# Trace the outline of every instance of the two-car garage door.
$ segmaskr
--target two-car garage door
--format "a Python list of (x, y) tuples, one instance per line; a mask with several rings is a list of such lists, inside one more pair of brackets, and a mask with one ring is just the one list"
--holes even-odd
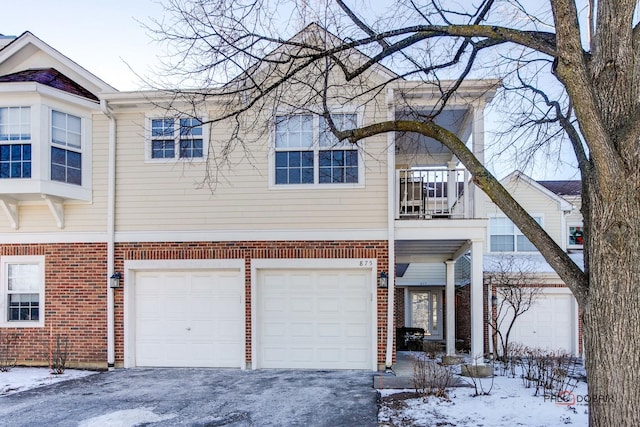
[(243, 295), (245, 288), (244, 274), (241, 269), (144, 269), (134, 272), (135, 279), (129, 295), (133, 303), (124, 305), (133, 308), (128, 325), (128, 366), (181, 367), (245, 367), (245, 323), (247, 308), (251, 306), (251, 342), (254, 368), (359, 369), (375, 369), (375, 300), (371, 269), (347, 268), (262, 268), (254, 270), (251, 305), (246, 307)]

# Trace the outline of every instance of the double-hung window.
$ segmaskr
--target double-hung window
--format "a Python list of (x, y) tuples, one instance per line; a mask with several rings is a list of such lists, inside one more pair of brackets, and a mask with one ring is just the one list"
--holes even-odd
[(73, 115), (53, 110), (52, 112), (51, 131), (51, 180), (77, 185), (82, 185), (82, 123), (81, 118)]
[(196, 159), (204, 157), (203, 133), (202, 121), (197, 118), (182, 118), (178, 119), (170, 118), (157, 118), (151, 119), (151, 134), (150, 159)]
[(2, 107), (0, 110), (0, 179), (17, 178), (31, 178), (32, 161), (31, 140), (31, 112), (30, 107)]
[[(357, 184), (359, 180), (359, 155), (357, 147), (351, 143), (338, 141), (331, 131), (327, 122), (320, 116), (308, 114), (276, 116), (275, 135), (275, 184)], [(332, 119), (337, 128), (341, 130), (351, 129), (357, 127), (357, 114), (332, 114)]]
[[(538, 250), (535, 247), (522, 233), (513, 223), (509, 218), (503, 217), (492, 217), (489, 222), (490, 238), (490, 252), (534, 252)], [(532, 217), (540, 224), (542, 224), (542, 217)]]
[(2, 323), (8, 326), (42, 326), (44, 322), (44, 314), (43, 310), (44, 304), (44, 256), (8, 256), (2, 258), (2, 277), (3, 299), (5, 310), (2, 317)]

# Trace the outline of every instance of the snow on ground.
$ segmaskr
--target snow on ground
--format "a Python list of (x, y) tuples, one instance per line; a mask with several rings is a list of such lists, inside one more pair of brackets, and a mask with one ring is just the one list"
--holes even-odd
[(158, 422), (175, 418), (175, 414), (161, 416), (154, 413), (152, 408), (143, 408), (145, 407), (127, 410), (120, 410), (86, 420), (82, 421), (79, 425), (79, 427), (125, 427), (145, 425), (144, 424)]
[[(570, 402), (555, 402), (540, 396), (534, 396), (535, 388), (525, 388), (521, 379), (496, 376), (493, 380), (493, 387), (489, 395), (473, 397), (474, 389), (466, 387), (452, 388), (449, 392), (449, 400), (432, 396), (427, 398), (415, 397), (414, 390), (378, 390), (381, 394), (381, 406), (378, 418), (381, 426), (470, 426), (503, 427), (522, 426), (540, 427), (544, 426), (553, 427), (567, 424), (574, 426), (588, 426), (588, 406), (583, 402), (587, 393), (587, 384), (580, 381), (572, 394), (568, 394)], [(492, 378), (481, 379), (485, 391), (491, 384)]]
[(45, 368), (25, 367), (15, 367), (7, 372), (0, 372), (0, 396), (3, 396), (22, 391), (63, 381), (79, 378), (96, 373), (92, 371), (88, 371), (67, 369), (63, 374), (55, 375), (49, 373), (49, 369)]

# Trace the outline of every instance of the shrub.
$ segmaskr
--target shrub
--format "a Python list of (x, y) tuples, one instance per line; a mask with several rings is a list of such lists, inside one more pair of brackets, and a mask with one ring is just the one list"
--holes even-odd
[(0, 330), (0, 372), (7, 372), (16, 366), (18, 358), (18, 348), (17, 344), (19, 339), (19, 334), (13, 332), (9, 333)]

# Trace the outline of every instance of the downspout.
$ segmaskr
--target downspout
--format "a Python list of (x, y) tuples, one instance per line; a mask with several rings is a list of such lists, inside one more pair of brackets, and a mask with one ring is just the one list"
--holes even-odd
[[(395, 332), (394, 325), (395, 269), (395, 190), (396, 186), (395, 179), (395, 133), (391, 132), (387, 134), (387, 179), (388, 211), (387, 215), (388, 243), (388, 284), (387, 331), (387, 335), (385, 365), (386, 369), (391, 369), (393, 362), (393, 344)], [(394, 92), (391, 87), (387, 92), (388, 120), (395, 120), (395, 115)]]
[(108, 168), (107, 207), (107, 270), (106, 279), (107, 301), (107, 365), (109, 370), (113, 370), (115, 366), (115, 289), (110, 287), (110, 277), (115, 271), (115, 175), (116, 169), (115, 165), (116, 155), (116, 120), (107, 104), (106, 100), (102, 99), (100, 103), (102, 111), (109, 119)]

